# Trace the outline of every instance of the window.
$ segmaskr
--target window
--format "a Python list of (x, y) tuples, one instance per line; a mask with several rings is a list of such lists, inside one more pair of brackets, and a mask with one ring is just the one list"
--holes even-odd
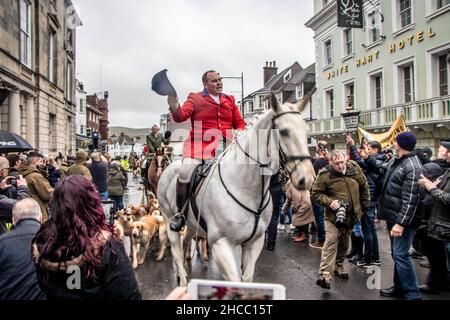
[(412, 101), (415, 99), (414, 76), (414, 68), (413, 64), (409, 64), (407, 65), (401, 66), (399, 72), (401, 87), (400, 85), (400, 89), (401, 91), (399, 96), (403, 98), (401, 102), (402, 103), (407, 103)]
[(80, 99), (80, 104), (79, 102), (80, 108), (79, 112), (82, 113), (84, 112), (84, 100), (82, 99)]
[(369, 35), (369, 43), (377, 42), (380, 38), (381, 32), (381, 16), (374, 11), (368, 15), (369, 23), (369, 29), (368, 27)]
[(352, 54), (353, 52), (353, 44), (352, 33), (352, 29), (348, 28), (350, 29), (346, 29), (343, 31), (344, 37), (344, 52), (346, 56)]
[(345, 85), (345, 104), (347, 108), (350, 104), (352, 107), (353, 108), (355, 108), (354, 97), (354, 84), (353, 82)]
[(380, 75), (376, 75), (378, 76), (374, 76), (374, 79), (375, 103), (376, 108), (381, 108), (382, 106), (382, 76)]
[(252, 101), (248, 101), (247, 104), (247, 112), (253, 112), (254, 110), (254, 102)]
[(335, 116), (334, 101), (334, 91), (332, 90), (328, 90), (326, 93), (326, 102), (328, 113), (328, 117), (332, 118)]
[(84, 125), (81, 125), (80, 128), (80, 134), (83, 135), (84, 135)]
[(369, 108), (372, 109), (379, 108), (383, 107), (383, 76), (382, 71), (378, 71), (377, 73), (374, 73), (370, 75), (369, 80)]
[(439, 77), (439, 95), (441, 96), (445, 96), (449, 94), (448, 85), (448, 69), (449, 71), (447, 59), (448, 55), (444, 54), (445, 55), (441, 55), (438, 57), (439, 73), (438, 71)]
[(56, 33), (54, 30), (50, 30), (49, 35), (49, 50), (48, 55), (49, 59), (48, 63), (49, 67), (49, 81), (56, 84), (57, 74), (57, 50), (56, 39), (57, 41)]
[(325, 41), (324, 44), (324, 56), (325, 66), (330, 66), (328, 65), (332, 64), (332, 43), (330, 38), (329, 40)]
[(412, 23), (411, 4), (411, 0), (400, 0), (400, 17), (401, 25), (400, 23), (401, 28), (405, 27), (411, 24)]
[(304, 93), (304, 84), (303, 83), (299, 84), (296, 88), (297, 94), (297, 99), (301, 99), (303, 97)]
[(31, 3), (27, 0), (20, 0), (20, 59), (23, 64), (31, 68), (31, 59), (32, 55), (31, 48), (32, 43), (31, 36), (32, 31), (31, 28)]
[(67, 60), (66, 80), (66, 96), (69, 101), (72, 101), (73, 92), (73, 72), (72, 65), (71, 61)]
[(57, 134), (56, 125), (56, 115), (54, 114), (50, 114), (49, 117), (49, 146), (51, 150), (56, 149), (56, 132)]
[(445, 6), (450, 4), (450, 0), (437, 0), (436, 7), (437, 10)]
[[(263, 110), (267, 109), (268, 107), (268, 101), (267, 96), (259, 96), (259, 109), (263, 109)], [(266, 107), (267, 105), (267, 108)]]
[(283, 98), (283, 92), (281, 91), (277, 94), (277, 98), (280, 103), (283, 104), (284, 100), (283, 102), (284, 99)]
[(287, 82), (291, 79), (292, 75), (292, 73), (290, 69), (284, 76), (284, 82)]

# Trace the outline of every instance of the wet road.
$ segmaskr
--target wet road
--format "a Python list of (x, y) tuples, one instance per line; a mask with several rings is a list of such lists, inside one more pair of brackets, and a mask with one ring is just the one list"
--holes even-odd
[[(263, 249), (256, 266), (255, 277), (255, 282), (266, 283), (278, 283), (286, 286), (287, 298), (295, 300), (371, 300), (390, 299), (379, 297), (379, 287), (386, 288), (392, 285), (393, 264), (390, 254), (390, 246), (387, 232), (384, 224), (380, 222), (377, 226), (380, 243), (380, 252), (382, 264), (380, 268), (369, 273), (367, 269), (355, 267), (349, 264), (346, 265), (350, 278), (350, 280), (332, 279), (331, 290), (324, 290), (316, 285), (317, 273), (320, 262), (321, 251), (310, 247), (306, 244), (295, 244), (290, 239), (290, 234), (286, 232), (279, 232), (276, 247), (274, 252)], [(136, 275), (143, 298), (147, 300), (162, 300), (177, 286), (175, 273), (176, 268), (169, 249), (162, 262), (156, 262), (155, 258), (156, 252), (149, 252), (145, 263), (137, 269)], [(222, 280), (216, 264), (211, 260), (205, 264), (196, 253), (191, 264), (191, 278)], [(129, 190), (125, 196), (125, 205), (140, 203), (142, 192), (137, 190), (139, 183), (130, 176), (129, 183)], [(420, 283), (424, 283), (428, 270), (419, 266), (420, 260), (414, 260)], [(424, 299), (441, 299), (450, 300), (450, 293), (443, 293), (439, 295), (424, 295)]]

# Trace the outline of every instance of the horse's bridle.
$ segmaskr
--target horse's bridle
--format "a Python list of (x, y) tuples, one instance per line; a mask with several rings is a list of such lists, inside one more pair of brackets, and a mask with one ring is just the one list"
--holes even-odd
[[(259, 209), (256, 211), (249, 208), (238, 200), (229, 190), (225, 184), (222, 177), (220, 167), (220, 160), (218, 166), (218, 171), (221, 182), (224, 187), (229, 195), (242, 207), (246, 210), (254, 214), (256, 219), (255, 225), (252, 234), (243, 244), (244, 244), (250, 241), (256, 233), (259, 221), (262, 214), (269, 204), (271, 199), (270, 196), (264, 205), (264, 199), (266, 199), (270, 189), (270, 182), (266, 190), (263, 190), (266, 183), (263, 174), (261, 174), (262, 180), (262, 193), (263, 195), (260, 204)], [(292, 172), (287, 168), (287, 164), (291, 162), (311, 160), (313, 159), (310, 155), (290, 156), (286, 156), (286, 154), (283, 150), (281, 144), (279, 144), (279, 152), (281, 165), (291, 176)], [(254, 158), (249, 154), (246, 151), (240, 144), (236, 139), (236, 143), (241, 151), (250, 159), (256, 162), (260, 167), (260, 169), (269, 168), (271, 161), (266, 164), (262, 164), (259, 160)], [(301, 113), (296, 111), (290, 111), (279, 114), (272, 118), (272, 130), (279, 129), (275, 122), (275, 120), (285, 115), (290, 114), (296, 114), (301, 116)], [(268, 143), (269, 145), (270, 137), (270, 130), (268, 133)], [(268, 145), (267, 146), (267, 150), (269, 150)]]
[[(279, 149), (281, 164), (287, 172), (288, 172), (290, 176), (292, 172), (287, 168), (287, 164), (291, 162), (311, 160), (313, 159), (310, 155), (288, 156), (287, 157), (280, 143), (279, 145)], [(275, 120), (285, 115), (290, 114), (296, 114), (300, 116), (301, 116), (301, 113), (297, 111), (288, 111), (290, 112), (285, 112), (278, 115), (273, 118), (272, 119), (272, 129), (279, 129), (275, 122)]]

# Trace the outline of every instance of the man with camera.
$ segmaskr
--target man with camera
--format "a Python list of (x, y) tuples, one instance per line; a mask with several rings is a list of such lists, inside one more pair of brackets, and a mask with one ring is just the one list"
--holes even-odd
[(0, 157), (0, 234), (7, 232), (6, 224), (12, 222), (12, 206), (18, 201), (29, 197), (28, 191), (27, 184), (26, 180), (22, 176), (14, 177), (9, 175), (9, 163), (8, 159), (4, 157)]
[(344, 268), (344, 262), (349, 245), (350, 235), (355, 224), (360, 222), (363, 214), (370, 206), (370, 198), (367, 180), (362, 170), (356, 162), (348, 160), (346, 155), (340, 151), (333, 151), (330, 158), (330, 164), (320, 171), (312, 190), (312, 200), (324, 206), (325, 208), (325, 219), (326, 239), (323, 247), (318, 279), (316, 284), (325, 289), (330, 289), (333, 269), (335, 275), (342, 279), (348, 279), (348, 274)]

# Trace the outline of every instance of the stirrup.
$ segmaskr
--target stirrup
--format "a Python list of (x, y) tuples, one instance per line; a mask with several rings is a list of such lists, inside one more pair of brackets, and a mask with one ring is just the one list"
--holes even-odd
[(178, 213), (173, 217), (171, 218), (170, 223), (170, 230), (176, 232), (180, 232), (183, 228), (184, 227), (186, 222), (186, 218), (182, 213)]

